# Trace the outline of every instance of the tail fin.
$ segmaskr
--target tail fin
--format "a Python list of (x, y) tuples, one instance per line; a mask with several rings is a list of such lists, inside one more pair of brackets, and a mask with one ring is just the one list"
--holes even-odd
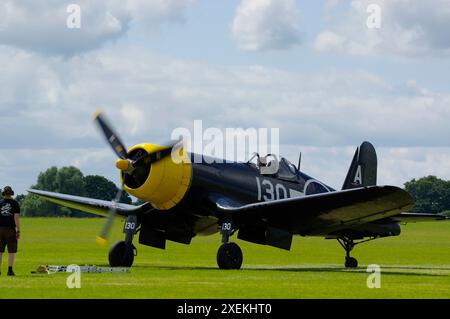
[(367, 142), (363, 142), (357, 149), (354, 156), (348, 172), (343, 185), (342, 189), (348, 189), (369, 186), (376, 185), (377, 179), (377, 157), (375, 149), (371, 143)]

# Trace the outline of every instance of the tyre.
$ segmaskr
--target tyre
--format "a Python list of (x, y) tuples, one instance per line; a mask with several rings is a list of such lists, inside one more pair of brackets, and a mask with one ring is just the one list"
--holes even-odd
[(358, 263), (356, 259), (352, 257), (347, 257), (345, 263), (345, 267), (348, 268), (356, 268), (358, 267)]
[(243, 260), (243, 256), (242, 252), (240, 248), (237, 244), (233, 243), (226, 243), (222, 244), (218, 251), (217, 256), (217, 263), (220, 269), (240, 269)]
[(109, 263), (111, 267), (131, 267), (133, 263), (134, 259), (134, 252), (136, 249), (133, 244), (129, 245), (124, 241), (119, 241), (110, 248), (109, 255)]

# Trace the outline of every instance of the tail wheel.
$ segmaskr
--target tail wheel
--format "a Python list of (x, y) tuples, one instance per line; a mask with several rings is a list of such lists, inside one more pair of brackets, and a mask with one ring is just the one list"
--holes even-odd
[(240, 269), (243, 260), (243, 256), (242, 252), (240, 248), (237, 244), (233, 243), (223, 243), (219, 249), (217, 255), (217, 262), (220, 269)]
[(119, 241), (110, 248), (109, 255), (109, 263), (111, 267), (131, 267), (133, 263), (136, 249), (132, 243), (129, 244), (124, 241)]
[(356, 259), (352, 257), (346, 257), (345, 263), (345, 267), (348, 268), (356, 268), (358, 267), (358, 263)]

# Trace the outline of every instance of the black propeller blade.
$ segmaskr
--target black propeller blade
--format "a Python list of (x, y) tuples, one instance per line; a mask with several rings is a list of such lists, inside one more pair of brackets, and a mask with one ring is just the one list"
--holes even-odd
[(109, 212), (107, 219), (100, 233), (101, 234), (97, 236), (96, 240), (97, 244), (102, 245), (106, 244), (107, 240), (108, 240), (110, 231), (112, 227), (114, 219), (116, 215), (117, 211), (117, 205), (120, 201), (123, 191), (123, 184), (122, 187), (119, 189), (113, 202), (113, 205)]
[(107, 141), (119, 158), (123, 159), (127, 159), (128, 155), (127, 154), (127, 149), (118, 136), (112, 129), (110, 125), (107, 123), (102, 114), (98, 112), (98, 113), (94, 114), (94, 119), (97, 124), (98, 124), (104, 135)]
[(126, 173), (131, 174), (136, 166), (142, 163), (149, 164), (154, 163), (166, 157), (171, 154), (174, 148), (183, 140), (181, 139), (175, 142), (170, 143), (162, 149), (158, 151), (152, 153), (146, 154), (135, 160), (131, 162), (128, 158), (127, 150), (125, 146), (118, 136), (114, 131), (100, 112), (97, 112), (94, 116), (94, 121), (98, 124), (104, 135), (108, 143), (119, 158), (122, 159), (118, 168), (122, 170)]

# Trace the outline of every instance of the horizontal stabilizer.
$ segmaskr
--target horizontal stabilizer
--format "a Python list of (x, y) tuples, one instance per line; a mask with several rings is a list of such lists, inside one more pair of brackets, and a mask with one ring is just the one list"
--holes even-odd
[(405, 212), (398, 215), (391, 217), (391, 219), (397, 222), (404, 223), (413, 223), (418, 222), (433, 221), (450, 220), (450, 218), (447, 217), (443, 215), (437, 214), (417, 213), (413, 213)]

